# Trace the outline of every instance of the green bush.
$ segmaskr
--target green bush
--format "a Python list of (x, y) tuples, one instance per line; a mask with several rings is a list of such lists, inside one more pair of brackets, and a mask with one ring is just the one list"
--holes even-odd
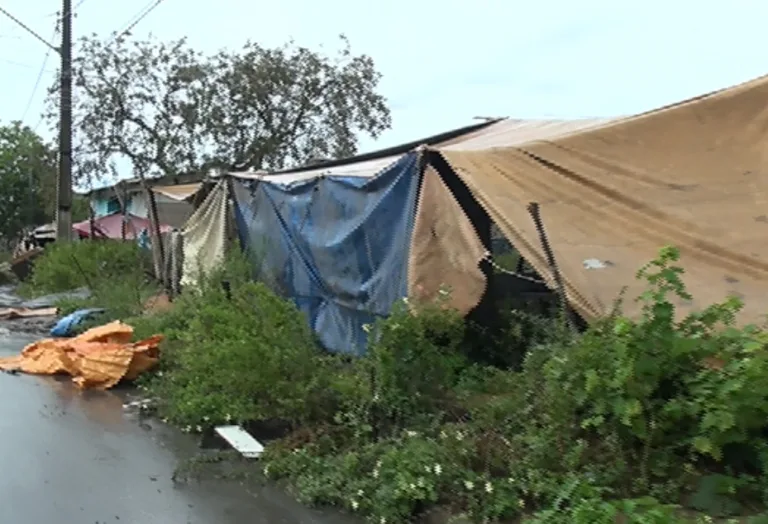
[(405, 300), (396, 304), (390, 316), (373, 327), (367, 357), (358, 362), (358, 366), (368, 369), (372, 380), (373, 399), (377, 408), (377, 415), (383, 422), (402, 428), (423, 421), (423, 416), (437, 413), (451, 394), (451, 390), (457, 379), (459, 370), (467, 364), (460, 347), (464, 334), (464, 321), (456, 312), (442, 307), (442, 299), (434, 303), (412, 305)]
[[(633, 320), (618, 313), (595, 324), (581, 335), (557, 333), (537, 338), (542, 343), (528, 352), (520, 373), (466, 362), (461, 321), (452, 312), (434, 308), (412, 312), (401, 306), (377, 326), (368, 356), (336, 373), (335, 381), (349, 385), (336, 391), (341, 398), (335, 417), (315, 437), (272, 447), (265, 458), (270, 478), (287, 478), (305, 503), (340, 505), (364, 515), (373, 522), (406, 522), (432, 505), (445, 504), (479, 522), (527, 516), (534, 523), (656, 523), (709, 522), (706, 518), (681, 511), (680, 504), (710, 516), (729, 516), (760, 506), (768, 500), (766, 429), (768, 417), (768, 334), (757, 326), (736, 327), (735, 318), (741, 304), (734, 298), (678, 320), (673, 305), (675, 297), (689, 298), (682, 283), (677, 250), (668, 248), (637, 273), (649, 286), (639, 298), (643, 312)], [(512, 325), (507, 334), (512, 348), (520, 345), (519, 331)]]
[(290, 478), (302, 502), (313, 504), (325, 504), (339, 506), (366, 516), (373, 522), (407, 522), (416, 514), (437, 503), (449, 501), (467, 503), (492, 502), (484, 512), (487, 516), (498, 516), (498, 511), (494, 513), (493, 504), (504, 503), (501, 499), (513, 501), (515, 512), (522, 511), (516, 487), (510, 483), (497, 485), (496, 491), (487, 488), (489, 480), (472, 473), (460, 459), (472, 452), (470, 443), (454, 434), (437, 437), (411, 432), (399, 436), (335, 453), (324, 453), (323, 441), (295, 450), (274, 447), (267, 450), (265, 474), (271, 479)]
[[(297, 423), (313, 418), (319, 405), (325, 401), (331, 377), (324, 370), (331, 368), (323, 354), (319, 351), (305, 317), (290, 302), (278, 297), (263, 285), (247, 281), (247, 266), (239, 255), (232, 254), (224, 268), (202, 279), (197, 288), (185, 290), (170, 311), (156, 316), (132, 321), (143, 334), (158, 330), (166, 336), (161, 374), (149, 385), (161, 402), (161, 414), (176, 424), (191, 427), (207, 427), (226, 422), (244, 423), (258, 420), (279, 419)], [(230, 283), (231, 297), (224, 291), (223, 280)]]
[[(21, 287), (21, 294), (38, 296), (69, 291), (84, 287), (90, 289), (91, 295), (88, 299), (76, 299), (64, 298), (57, 305), (63, 315), (81, 308), (98, 307), (107, 309), (106, 314), (93, 321), (101, 322), (113, 319), (124, 319), (140, 313), (147, 298), (159, 291), (159, 286), (148, 278), (147, 272), (150, 268), (149, 254), (143, 251), (134, 242), (104, 241), (82, 241), (63, 244), (51, 244), (36, 262), (30, 280)], [(81, 326), (85, 329), (89, 324)]]
[(715, 463), (736, 475), (764, 473), (767, 458), (764, 431), (768, 417), (768, 356), (765, 349), (768, 334), (754, 326), (735, 328), (734, 319), (741, 305), (736, 299), (713, 305), (678, 322), (674, 316), (673, 295), (689, 298), (680, 278), (681, 268), (675, 266), (678, 255), (674, 249), (668, 249), (638, 274), (649, 282), (649, 289), (640, 297), (643, 307), (640, 319), (612, 318), (591, 329), (572, 346), (554, 348), (541, 367), (530, 369), (548, 406), (537, 403), (536, 410), (557, 417), (550, 425), (562, 434), (587, 441), (593, 452), (611, 442), (612, 453), (602, 453), (603, 458), (611, 461), (611, 476), (620, 479), (627, 494), (637, 495), (660, 489), (669, 494), (669, 481), (677, 478), (685, 486), (686, 468)]
[(28, 287), (36, 294), (44, 294), (64, 292), (83, 287), (94, 288), (107, 282), (117, 283), (126, 279), (133, 280), (144, 277), (144, 270), (148, 268), (148, 256), (133, 242), (105, 241), (81, 241), (60, 244), (55, 243), (47, 247), (43, 255), (36, 261)]

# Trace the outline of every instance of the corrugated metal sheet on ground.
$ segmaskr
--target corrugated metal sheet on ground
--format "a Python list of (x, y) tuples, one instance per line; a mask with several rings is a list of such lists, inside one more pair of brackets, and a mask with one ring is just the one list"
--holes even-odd
[(411, 241), (418, 184), (418, 153), (407, 154), (375, 177), (334, 176), (296, 182), (287, 186), (256, 180), (234, 180), (237, 225), (241, 243), (245, 247), (261, 278), (282, 295), (292, 298), (299, 308), (307, 314), (312, 328), (327, 349), (337, 352), (363, 353), (368, 339), (363, 326), (389, 313), (393, 304), (407, 294), (409, 245)]

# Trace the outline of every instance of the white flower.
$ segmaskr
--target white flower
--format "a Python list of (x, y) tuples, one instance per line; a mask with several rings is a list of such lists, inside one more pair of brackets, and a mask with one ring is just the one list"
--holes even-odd
[(379, 471), (378, 469), (374, 469), (373, 472), (373, 477), (374, 479), (378, 479), (379, 477)]
[(362, 326), (362, 330), (366, 333), (370, 333), (371, 329), (371, 325), (369, 324), (363, 324)]
[(187, 426), (183, 429), (183, 432), (188, 433), (190, 433), (192, 428), (189, 425)]
[(403, 303), (407, 305), (408, 303), (409, 305), (409, 301), (408, 297), (404, 297), (402, 300)]
[(364, 495), (364, 491), (361, 489), (360, 488), (357, 492), (357, 494), (360, 498), (361, 497)]
[(233, 417), (229, 414), (226, 414), (225, 417), (226, 422), (231, 422), (232, 418)]
[(487, 481), (485, 485), (485, 492), (489, 494), (493, 492), (493, 487), (490, 481)]
[(472, 481), (468, 480), (464, 482), (464, 485), (466, 489), (471, 491), (474, 487), (474, 483)]
[(407, 431), (406, 432), (406, 436), (410, 437), (414, 437), (417, 436), (417, 432), (409, 430)]
[(202, 427), (199, 425), (197, 425), (196, 428), (195, 427), (197, 433), (201, 433), (202, 431)]
[(446, 432), (445, 431), (441, 431), (440, 436), (441, 439), (446, 439), (448, 436)]
[(435, 464), (433, 469), (435, 474), (436, 475), (440, 475), (442, 472), (442, 468), (440, 464)]
[(373, 402), (378, 402), (380, 400), (380, 396), (379, 396), (378, 392), (374, 394), (373, 398)]
[(204, 422), (207, 422), (211, 419), (207, 416), (204, 416), (203, 419)]
[(418, 478), (417, 483), (418, 486), (423, 488), (425, 486), (425, 482), (423, 478), (419, 477), (421, 478)]
[(525, 506), (525, 501), (523, 499), (519, 499), (518, 502), (518, 504), (520, 508), (524, 508)]
[(157, 374), (158, 377), (162, 377), (163, 376), (163, 372), (162, 371), (158, 371)]
[(387, 523), (387, 519), (385, 517), (381, 517), (380, 522), (380, 524), (385, 524)]
[(265, 466), (263, 469), (263, 472), (264, 476), (268, 476), (269, 474), (269, 466)]
[(409, 486), (409, 487), (411, 490), (415, 490), (416, 489), (416, 485), (414, 483), (410, 483)]
[(464, 439), (464, 435), (461, 431), (457, 431), (456, 435), (456, 439), (460, 441)]
[(353, 510), (357, 510), (359, 506), (359, 505), (358, 501), (353, 499), (351, 502), (351, 506)]

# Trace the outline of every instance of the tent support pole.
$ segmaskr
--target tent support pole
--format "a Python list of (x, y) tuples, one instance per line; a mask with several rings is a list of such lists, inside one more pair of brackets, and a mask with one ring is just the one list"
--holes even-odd
[(550, 243), (542, 222), (539, 203), (535, 202), (528, 203), (527, 209), (533, 220), (543, 249), (554, 280), (557, 294), (559, 299), (559, 303), (563, 320), (569, 328), (573, 329), (574, 325), (570, 316), (565, 289)]

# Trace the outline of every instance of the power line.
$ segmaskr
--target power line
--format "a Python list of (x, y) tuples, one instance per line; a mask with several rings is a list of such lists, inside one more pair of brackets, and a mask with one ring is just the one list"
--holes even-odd
[[(50, 47), (46, 52), (44, 57), (43, 62), (35, 82), (31, 93), (21, 119), (22, 123), (25, 120), (33, 102), (41, 82), (51, 51)], [(57, 17), (57, 19), (51, 39), (52, 41), (57, 34), (58, 34), (60, 22), (60, 18)], [(81, 0), (81, 2), (85, 0)]]
[[(58, 10), (53, 12), (46, 15), (45, 14), (45, 18), (50, 18), (55, 17), (60, 20), (61, 20), (61, 12), (62, 11)], [(79, 1), (73, 8), (73, 14), (77, 14), (75, 13), (74, 12), (87, 0), (79, 0)]]
[(0, 5), (0, 13), (3, 13), (5, 15), (26, 31), (52, 50), (58, 53), (59, 49), (55, 46), (46, 40), (36, 32), (29, 27), (14, 16), (4, 8)]
[(134, 16), (134, 20), (123, 30), (116, 33), (115, 40), (127, 34), (132, 30), (147, 16), (164, 1), (162, 0), (155, 0), (153, 3), (149, 4), (136, 15)]
[[(11, 65), (17, 67), (28, 69), (36, 69), (38, 64), (26, 63), (17, 61), (9, 59), (4, 58), (0, 58), (0, 63)], [(44, 72), (50, 73), (55, 71), (49, 69)]]

